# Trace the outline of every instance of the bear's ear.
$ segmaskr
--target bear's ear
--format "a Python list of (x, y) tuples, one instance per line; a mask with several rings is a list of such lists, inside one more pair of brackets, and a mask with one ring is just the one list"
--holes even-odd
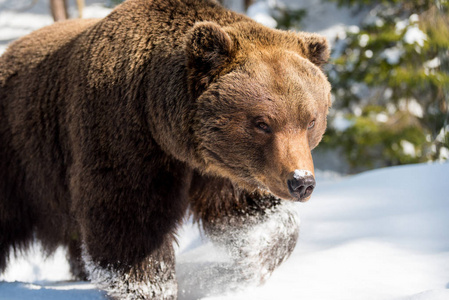
[(233, 56), (233, 42), (229, 35), (217, 24), (210, 22), (197, 22), (187, 35), (187, 43), (186, 47), (187, 55), (187, 65), (189, 72), (189, 84), (195, 94), (200, 93), (226, 66), (231, 60)]
[(323, 65), (328, 61), (330, 53), (330, 49), (329, 44), (326, 38), (320, 35), (311, 33), (304, 33), (303, 31), (300, 35), (304, 42), (305, 50), (305, 54), (308, 59), (313, 63), (319, 67)]

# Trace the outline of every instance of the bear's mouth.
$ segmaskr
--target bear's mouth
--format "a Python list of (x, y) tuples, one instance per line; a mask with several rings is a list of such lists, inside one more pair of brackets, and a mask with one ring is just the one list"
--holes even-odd
[(279, 188), (280, 183), (279, 181), (277, 185), (272, 186), (268, 184), (265, 183), (266, 178), (263, 175), (262, 178), (258, 177), (257, 176), (254, 180), (257, 182), (258, 188), (264, 191), (269, 193), (274, 196), (282, 200), (290, 201), (292, 200), (292, 196), (290, 194), (288, 190), (285, 191)]
[(219, 154), (214, 151), (204, 147), (206, 153), (209, 160), (209, 166), (211, 171), (213, 170), (220, 175), (226, 177), (232, 176), (234, 178), (233, 182), (242, 188), (249, 190), (258, 190), (264, 193), (268, 193), (282, 200), (289, 201), (305, 202), (310, 199), (310, 195), (306, 197), (302, 196), (301, 191), (294, 191), (291, 187), (286, 185), (287, 189), (280, 189), (277, 187), (266, 184), (262, 178), (251, 176), (251, 172), (240, 166), (234, 166), (224, 160)]
[(288, 201), (299, 201), (295, 198), (291, 198), (293, 197), (287, 192), (284, 192), (278, 191), (275, 189), (268, 188), (267, 190), (273, 195), (283, 200)]

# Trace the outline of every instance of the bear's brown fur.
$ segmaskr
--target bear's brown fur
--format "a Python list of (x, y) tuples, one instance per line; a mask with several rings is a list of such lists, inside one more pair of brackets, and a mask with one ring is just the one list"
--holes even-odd
[[(285, 199), (307, 200), (310, 194), (298, 196), (287, 183), (295, 170), (314, 171), (310, 152), (319, 142), (325, 129), (327, 112), (330, 105), (330, 87), (319, 67), (327, 60), (329, 53), (326, 39), (314, 34), (285, 32), (267, 28), (242, 15), (229, 11), (212, 1), (190, 0), (127, 0), (103, 20), (81, 20), (58, 23), (35, 32), (13, 43), (0, 59), (0, 270), (5, 269), (10, 249), (25, 248), (36, 236), (50, 252), (61, 244), (68, 245), (73, 274), (82, 277), (86, 275), (80, 259), (82, 248), (90, 277), (118, 297), (173, 299), (176, 292), (167, 292), (166, 285), (176, 287), (172, 244), (176, 230), (189, 207), (213, 238), (265, 220), (266, 211), (276, 210), (281, 202), (275, 196)], [(266, 258), (275, 252), (280, 257), (267, 265), (269, 273), (290, 253), (296, 243), (297, 227), (284, 238), (259, 253)]]

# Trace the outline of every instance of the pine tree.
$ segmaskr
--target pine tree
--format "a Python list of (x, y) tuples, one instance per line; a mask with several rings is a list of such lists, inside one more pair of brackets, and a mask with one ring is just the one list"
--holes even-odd
[[(365, 168), (449, 159), (449, 128), (448, 121), (449, 79), (448, 69), (449, 61), (449, 4), (447, 0), (432, 1), (428, 0), (389, 1), (381, 0), (335, 0), (341, 5), (370, 7), (369, 14), (360, 28), (352, 27), (342, 36), (336, 42), (331, 66), (328, 70), (329, 78), (333, 86), (335, 102), (328, 132), (324, 139), (324, 146), (342, 148), (348, 161), (354, 170)], [(332, 126), (343, 117), (346, 121), (346, 127)]]

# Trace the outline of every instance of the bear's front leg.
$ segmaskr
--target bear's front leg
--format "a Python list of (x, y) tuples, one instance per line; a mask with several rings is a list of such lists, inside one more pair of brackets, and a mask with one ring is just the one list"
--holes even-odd
[(262, 284), (280, 264), (286, 260), (294, 249), (297, 241), (299, 230), (299, 217), (296, 206), (293, 202), (284, 201), (270, 195), (257, 192), (249, 193), (238, 189), (230, 182), (224, 179), (201, 176), (194, 176), (190, 193), (192, 210), (196, 219), (200, 221), (207, 236), (215, 243), (225, 248), (234, 262), (235, 273), (239, 280), (243, 280), (250, 284)]
[(153, 299), (160, 300), (177, 299), (177, 285), (175, 275), (175, 263), (173, 247), (174, 236), (187, 208), (187, 194), (190, 183), (190, 171), (184, 164), (155, 155), (132, 165), (96, 168), (78, 165), (71, 182), (73, 204), (72, 211), (79, 224), (83, 245), (83, 254), (88, 276), (91, 280), (115, 299)]
[(110, 265), (102, 267), (100, 263), (94, 261), (87, 251), (85, 246), (83, 257), (87, 271), (89, 275), (89, 280), (98, 287), (104, 290), (114, 299), (143, 299), (166, 300), (177, 299), (177, 283), (175, 273), (175, 262), (172, 241), (167, 241), (164, 245), (139, 263), (127, 267)]

